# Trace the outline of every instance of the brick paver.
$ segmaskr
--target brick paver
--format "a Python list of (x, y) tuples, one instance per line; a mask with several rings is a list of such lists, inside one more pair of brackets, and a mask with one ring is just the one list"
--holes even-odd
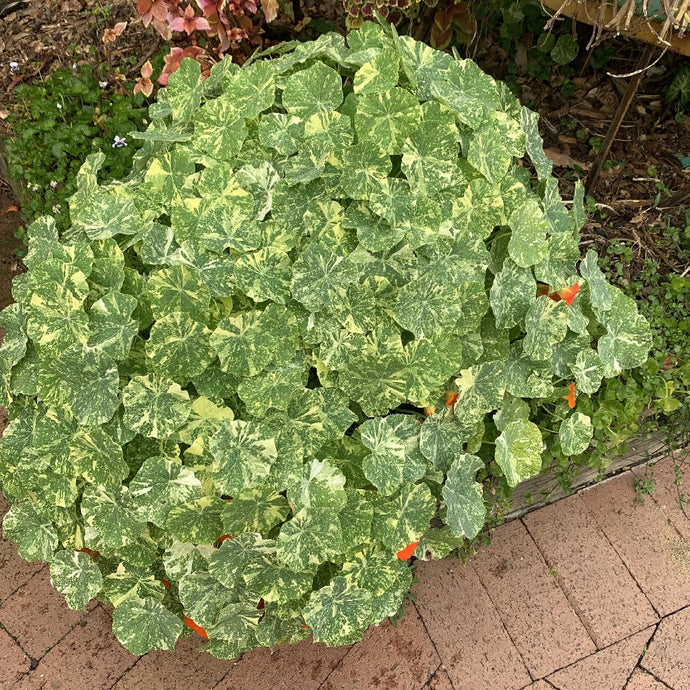
[(662, 620), (654, 637), (650, 643), (649, 648), (641, 662), (641, 666), (675, 690), (687, 690), (690, 686), (690, 606)]
[(652, 675), (640, 668), (636, 668), (624, 690), (668, 690), (668, 686), (654, 678)]
[(654, 631), (654, 627), (650, 627), (608, 647), (549, 676), (546, 680), (559, 690), (621, 690), (626, 684), (644, 651), (646, 645)]
[(439, 667), (435, 673), (425, 686), (425, 690), (454, 690), (452, 684), (445, 668)]
[(497, 609), (513, 642), (520, 653), (533, 678), (540, 678), (596, 651), (596, 647), (578, 618), (522, 523), (517, 520), (502, 527), (495, 532), (488, 547), (480, 550), (471, 563)]
[(579, 494), (525, 516), (524, 521), (548, 564), (556, 571), (555, 577), (596, 644), (601, 649), (655, 623), (658, 619), (651, 605), (598, 525)]
[[(44, 656), (34, 671), (28, 675), (17, 685), (16, 690), (96, 690), (109, 688), (136, 662), (138, 658), (123, 648), (111, 632), (111, 618), (101, 607), (97, 606), (54, 647)], [(166, 687), (159, 684), (155, 686), (143, 686), (142, 690), (150, 690), (154, 687), (161, 688)]]
[(398, 690), (417, 690), (432, 677), (441, 662), (413, 604), (408, 604), (405, 617), (396, 628), (387, 621), (368, 630), (361, 642), (354, 645), (322, 686), (323, 690), (367, 690), (372, 687), (394, 688)]
[(48, 567), (46, 566), (35, 574), (0, 606), (0, 622), (19, 643), (25, 652), (35, 659), (39, 659), (86, 616), (84, 612), (71, 610), (67, 605), (62, 595), (50, 584)]
[(8, 687), (20, 679), (22, 675), (30, 669), (31, 660), (26, 655), (19, 647), (9, 634), (4, 630), (0, 629), (0, 688), (4, 687)]
[(222, 679), (233, 667), (233, 661), (220, 660), (205, 652), (199, 650), (204, 641), (197, 633), (179, 640), (174, 651), (155, 650), (140, 658), (136, 663), (115, 685), (115, 690), (139, 690), (151, 688), (163, 687), (167, 690), (188, 690), (192, 688), (212, 687)]
[(663, 616), (678, 610), (690, 603), (690, 561), (685, 567), (672, 554), (683, 539), (672, 526), (655, 501), (646, 499), (644, 504), (635, 501), (634, 478), (629, 472), (581, 493), (581, 498), (595, 518), (599, 527), (604, 533), (658, 613)]
[(272, 690), (317, 690), (350, 649), (349, 647), (330, 648), (321, 643), (313, 643), (309, 637), (296, 645), (278, 645), (272, 655), (267, 648), (257, 648), (250, 651), (234, 664), (232, 669), (222, 681), (216, 686), (215, 690), (258, 690), (263, 687)]
[(506, 631), (498, 614), (475, 572), (460, 561), (446, 560), (422, 563), (415, 575), (419, 581), (412, 590), (417, 598), (417, 608), (434, 643), (452, 683), (458, 688), (465, 688), (469, 678), (474, 683), (472, 690), (518, 690), (532, 681), (518, 652)]

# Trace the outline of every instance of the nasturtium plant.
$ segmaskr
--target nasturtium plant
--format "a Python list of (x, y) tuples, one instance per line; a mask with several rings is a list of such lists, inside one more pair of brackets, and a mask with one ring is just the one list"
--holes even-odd
[[(593, 252), (578, 254), (578, 232), (584, 221), (581, 186), (569, 211), (561, 201), (533, 114), (470, 60), (459, 60), (371, 22), (346, 39), (334, 33), (250, 60), (241, 68), (223, 59), (202, 82), (198, 63), (185, 59), (153, 106), (131, 174), (122, 182), (98, 184), (103, 154), (92, 154), (82, 167), (71, 206), (72, 226), (60, 236), (50, 216), (28, 227), (27, 271), (13, 282), (14, 303), (0, 314), (6, 335), (0, 351), (1, 396), (11, 421), (0, 443), (0, 480), (12, 505), (3, 526), (25, 559), (49, 561), (52, 581), (72, 607), (83, 608), (93, 596), (113, 606), (114, 634), (134, 653), (170, 648), (190, 628), (208, 639), (206, 650), (227, 659), (249, 649), (312, 637), (330, 645), (351, 644), (368, 628), (400, 610), (413, 578), (405, 558), (443, 557), (475, 540), (485, 524), (497, 483), (504, 492), (540, 470), (546, 444), (569, 456), (585, 453), (593, 435), (592, 420), (577, 403), (597, 391), (604, 380), (645, 362), (651, 341), (649, 327), (629, 298), (605, 281)], [(555, 423), (547, 433), (535, 421), (543, 408), (551, 411)], [(515, 160), (530, 156), (538, 179)]]

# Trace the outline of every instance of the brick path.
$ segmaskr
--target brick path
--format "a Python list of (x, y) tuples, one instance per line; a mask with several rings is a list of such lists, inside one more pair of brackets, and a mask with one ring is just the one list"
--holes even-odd
[[(396, 629), (387, 623), (368, 631), (363, 641), (350, 647), (333, 649), (307, 642), (280, 648), (272, 655), (265, 649), (251, 651), (237, 662), (217, 660), (196, 650), (202, 640), (195, 635), (180, 641), (175, 652), (154, 652), (138, 658), (122, 648), (111, 633), (108, 608), (93, 603), (86, 612), (69, 611), (61, 596), (50, 587), (47, 566), (22, 562), (10, 541), (0, 541), (0, 689), (96, 690), (100, 688), (162, 690), (184, 689), (251, 690), (350, 690), (380, 688), (395, 690), (516, 690), (527, 687), (536, 690), (690, 690), (690, 523), (676, 506), (673, 461), (667, 458), (648, 470), (657, 487), (643, 505), (635, 501), (634, 477), (645, 473), (641, 467), (498, 528), (491, 543), (466, 566), (459, 561), (424, 562), (417, 571), (416, 602)], [(686, 472), (685, 487), (690, 492), (690, 472)]]

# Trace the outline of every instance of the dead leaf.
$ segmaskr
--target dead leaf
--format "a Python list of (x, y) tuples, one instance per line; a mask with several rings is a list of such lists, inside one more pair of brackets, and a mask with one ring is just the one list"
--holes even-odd
[(261, 0), (261, 4), (264, 15), (267, 23), (269, 23), (276, 19), (278, 12), (278, 0)]
[(551, 160), (556, 167), (566, 167), (570, 168), (578, 165), (582, 170), (588, 170), (590, 166), (586, 163), (583, 163), (574, 159), (569, 155), (552, 148), (546, 148), (544, 151), (545, 155)]
[(18, 212), (19, 210), (18, 206), (17, 206), (13, 204), (4, 208), (3, 212), (5, 213), (9, 213)]

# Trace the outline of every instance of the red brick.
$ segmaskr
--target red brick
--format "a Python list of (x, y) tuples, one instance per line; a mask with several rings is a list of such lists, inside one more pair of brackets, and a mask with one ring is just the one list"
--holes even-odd
[(23, 674), (29, 670), (31, 661), (6, 631), (0, 628), (0, 687), (8, 687), (19, 680)]
[[(582, 492), (581, 497), (594, 516), (600, 528), (605, 534), (643, 591), (661, 616), (665, 616), (690, 604), (690, 559), (685, 566), (672, 554), (682, 540), (654, 500), (645, 500), (644, 504), (635, 501), (634, 476), (630, 473), (626, 473), (589, 490)], [(687, 552), (690, 557), (690, 544)]]
[(630, 676), (654, 631), (652, 627), (635, 634), (551, 675), (546, 680), (559, 690), (621, 690)]
[[(110, 617), (98, 606), (87, 615), (85, 619), (44, 656), (36, 668), (22, 680), (15, 690), (105, 690), (112, 687), (121, 676), (137, 661), (137, 657), (124, 649), (112, 633)], [(163, 690), (163, 686), (159, 684), (147, 687), (147, 690)]]
[[(690, 498), (690, 465), (681, 463), (678, 457), (669, 456), (652, 464), (643, 465), (633, 468), (634, 474), (641, 479), (648, 479), (654, 481), (654, 488), (651, 496), (642, 496), (646, 502), (652, 501), (658, 505), (673, 525), (685, 539), (690, 539), (690, 522), (679, 506), (679, 490), (685, 493), (686, 497)], [(681, 485), (676, 487), (676, 472), (674, 468), (677, 464), (680, 469)], [(690, 516), (690, 506), (686, 506), (686, 510)]]
[(473, 561), (472, 565), (498, 611), (509, 634), (533, 678), (541, 678), (596, 651), (596, 647), (560, 588), (523, 524), (518, 519), (497, 529), (488, 548), (480, 549)]
[(415, 574), (419, 581), (412, 590), (417, 598), (417, 608), (439, 654), (451, 681), (458, 688), (466, 688), (468, 679), (472, 679), (472, 690), (515, 690), (530, 683), (531, 679), (519, 654), (509, 637), (498, 614), (475, 572), (458, 560), (423, 562)]
[(69, 609), (62, 595), (51, 586), (49, 579), (49, 568), (45, 567), (37, 573), (4, 602), (0, 608), (0, 622), (20, 644), (26, 653), (38, 660), (78, 623), (84, 619), (86, 613)]
[(454, 690), (447, 672), (443, 666), (440, 666), (432, 677), (424, 687), (425, 690)]
[(243, 655), (239, 661), (235, 662), (232, 669), (213, 690), (259, 690), (263, 688), (274, 690), (317, 690), (349, 650), (350, 646), (330, 648), (321, 643), (313, 643), (310, 637), (295, 645), (278, 645), (273, 654), (266, 648), (256, 648)]
[(3, 602), (20, 587), (26, 583), (34, 574), (42, 568), (46, 564), (39, 562), (28, 563), (18, 555), (17, 546), (11, 541), (7, 539), (0, 539), (0, 573), (2, 573), (2, 577), (0, 577), (0, 605)]
[(638, 586), (600, 528), (580, 496), (576, 495), (525, 516), (524, 522), (549, 566), (555, 570), (558, 583), (599, 649), (603, 648), (655, 623), (658, 619), (650, 603)]
[(222, 679), (233, 666), (233, 662), (218, 659), (209, 654), (198, 649), (204, 641), (197, 634), (179, 640), (174, 651), (154, 650), (141, 658), (114, 686), (116, 690), (135, 690), (161, 688), (168, 690), (185, 690), (192, 688), (212, 687)]
[(624, 690), (668, 690), (668, 686), (660, 682), (647, 672), (637, 667), (634, 672)]
[(647, 652), (641, 662), (641, 666), (665, 683), (676, 690), (684, 690), (690, 686), (690, 607), (689, 607), (662, 620)]
[(428, 681), (440, 664), (440, 660), (414, 606), (408, 605), (405, 617), (394, 627), (387, 621), (368, 630), (361, 641), (354, 645), (322, 686), (324, 690), (367, 690), (373, 687), (386, 687), (398, 690), (417, 690)]

